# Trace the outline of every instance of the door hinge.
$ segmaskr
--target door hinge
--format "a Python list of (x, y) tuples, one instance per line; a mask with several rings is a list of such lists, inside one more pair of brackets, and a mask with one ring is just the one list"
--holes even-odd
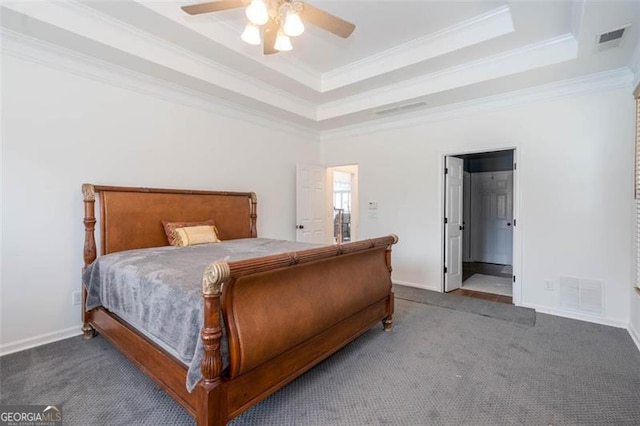
[(444, 271), (445, 275), (447, 272), (447, 268), (448, 267), (444, 266)]
[(448, 168), (445, 167), (444, 172), (445, 175), (449, 174), (448, 173)]
[(513, 221), (513, 225), (515, 228), (516, 224), (516, 219), (514, 219)]
[(513, 169), (516, 170), (517, 170), (517, 163), (514, 163), (513, 165)]
[(444, 224), (447, 224), (448, 222), (448, 218), (444, 218)]
[(513, 279), (514, 284), (516, 281), (516, 277), (514, 274)]

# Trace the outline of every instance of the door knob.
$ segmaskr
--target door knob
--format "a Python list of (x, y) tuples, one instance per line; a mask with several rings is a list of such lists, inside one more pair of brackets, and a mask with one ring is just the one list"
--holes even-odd
[(511, 223), (509, 222), (508, 221), (507, 226), (511, 226)]

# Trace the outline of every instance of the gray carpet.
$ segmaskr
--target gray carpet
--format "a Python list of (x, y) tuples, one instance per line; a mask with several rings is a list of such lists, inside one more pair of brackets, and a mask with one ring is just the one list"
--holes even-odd
[[(386, 333), (376, 327), (282, 390), (236, 419), (234, 425), (600, 425), (639, 425), (640, 420), (640, 353), (625, 330), (539, 314), (534, 327), (461, 311), (397, 299), (394, 332)], [(0, 358), (0, 403), (62, 404), (65, 425), (193, 425), (192, 418), (99, 336), (87, 342), (77, 337)]]
[(536, 313), (534, 309), (509, 305), (503, 303), (493, 302), (452, 294), (447, 294), (405, 286), (398, 285), (394, 285), (393, 289), (396, 299), (404, 299), (449, 309), (467, 312), (489, 317), (531, 326), (535, 325)]

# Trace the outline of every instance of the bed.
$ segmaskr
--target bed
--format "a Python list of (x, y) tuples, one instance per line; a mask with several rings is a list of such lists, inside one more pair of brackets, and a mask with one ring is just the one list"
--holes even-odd
[[(397, 236), (392, 235), (345, 244), (317, 247), (237, 260), (216, 260), (205, 266), (198, 284), (201, 318), (200, 332), (190, 333), (201, 349), (199, 364), (201, 377), (190, 391), (186, 385), (189, 366), (157, 342), (103, 306), (87, 308), (87, 289), (83, 282), (83, 304), (82, 317), (84, 337), (88, 339), (98, 332), (116, 347), (195, 418), (198, 425), (223, 425), (287, 384), (381, 321), (384, 331), (392, 330), (394, 301), (391, 285), (391, 246), (397, 242)], [(257, 239), (257, 199), (254, 193), (138, 188), (84, 184), (84, 270), (97, 260), (95, 203), (99, 201), (99, 243), (101, 255), (168, 246), (162, 221), (214, 221), (221, 240), (243, 244), (245, 239)]]

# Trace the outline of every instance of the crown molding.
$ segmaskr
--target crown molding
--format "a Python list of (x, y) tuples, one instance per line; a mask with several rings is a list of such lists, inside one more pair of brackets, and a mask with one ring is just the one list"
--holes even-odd
[(89, 39), (134, 56), (201, 80), (218, 87), (235, 92), (241, 95), (273, 106), (311, 120), (316, 120), (316, 110), (313, 104), (286, 91), (273, 88), (259, 80), (239, 73), (218, 63), (194, 54), (171, 43), (136, 28), (75, 0), (69, 0), (62, 2), (17, 2), (3, 3), (2, 6), (19, 13)]
[(443, 55), (513, 32), (514, 28), (511, 13), (509, 6), (503, 6), (486, 13), (427, 35), (333, 70), (322, 75), (321, 91), (325, 92), (349, 85)]
[(573, 59), (577, 58), (578, 43), (571, 33), (560, 36), (476, 61), (457, 66), (399, 83), (360, 93), (356, 95), (320, 105), (317, 112), (318, 120), (324, 120), (402, 102), (440, 92), (469, 85)]
[(413, 127), (432, 122), (459, 118), (475, 114), (509, 108), (536, 102), (547, 101), (618, 89), (628, 89), (632, 88), (633, 74), (628, 67), (616, 69), (537, 86), (493, 96), (486, 97), (430, 109), (423, 109), (414, 113), (406, 114), (401, 118), (396, 116), (371, 122), (348, 126), (330, 130), (326, 130), (321, 133), (321, 140), (326, 141), (345, 138), (400, 128)]
[[(577, 42), (573, 35), (568, 34), (488, 58), (444, 70), (407, 81), (321, 105), (316, 109), (315, 105), (287, 93), (285, 97), (288, 108), (283, 108), (276, 97), (261, 102), (265, 105), (277, 105), (270, 109), (273, 113), (265, 112), (254, 106), (257, 98), (246, 96), (236, 103), (156, 77), (86, 55), (50, 41), (29, 36), (20, 31), (0, 28), (1, 46), (2, 53), (164, 100), (212, 112), (222, 116), (293, 134), (307, 140), (323, 140), (426, 122), (543, 99), (548, 99), (616, 87), (624, 80), (629, 87), (634, 77), (637, 85), (640, 74), (640, 46), (637, 46), (629, 65), (632, 71), (625, 68), (509, 93), (436, 108), (428, 108), (397, 116), (390, 116), (366, 122), (323, 131), (319, 131), (318, 121), (349, 114), (424, 96), (428, 94), (476, 83), (573, 58), (577, 51)], [(231, 74), (230, 69), (196, 55), (80, 3), (76, 0), (68, 2), (54, 2), (38, 3), (43, 9), (35, 18), (75, 34), (81, 34), (86, 29), (91, 29), (97, 43), (103, 43), (102, 39), (111, 37), (119, 43), (137, 44), (137, 49), (145, 48), (168, 55), (170, 61), (185, 61), (184, 67), (194, 66)], [(245, 89), (258, 82), (238, 76), (235, 82), (244, 82)], [(74, 17), (79, 19), (69, 28), (55, 24), (69, 21)], [(29, 2), (18, 3), (16, 18), (25, 15), (19, 9)], [(215, 87), (232, 90), (220, 82), (216, 82)], [(192, 78), (200, 77), (182, 72)]]
[(156, 78), (85, 55), (5, 28), (0, 28), (0, 53), (42, 65), (96, 81), (155, 98), (214, 113), (224, 117), (254, 124), (269, 129), (279, 130), (309, 140), (319, 141), (319, 132), (311, 127), (296, 124), (291, 121), (272, 116), (250, 108)]
[(310, 126), (297, 125), (288, 120), (279, 119), (256, 110), (248, 109), (226, 101), (124, 68), (6, 29), (0, 29), (0, 37), (3, 42), (0, 47), (1, 53), (39, 64), (159, 99), (215, 113), (228, 118), (248, 122), (265, 128), (278, 130), (301, 137), (305, 140), (324, 141), (393, 129), (411, 127), (431, 122), (462, 117), (473, 114), (508, 108), (529, 103), (581, 95), (600, 91), (624, 88), (632, 89), (633, 72), (626, 67), (507, 93), (430, 109), (423, 109), (400, 117), (396, 116), (330, 130), (319, 131)]
[(265, 128), (278, 130), (301, 137), (305, 140), (323, 141), (398, 128), (410, 127), (430, 122), (456, 118), (478, 113), (506, 108), (533, 102), (542, 101), (622, 88), (632, 88), (633, 74), (628, 67), (543, 85), (508, 93), (430, 109), (423, 109), (414, 113), (378, 119), (374, 121), (330, 130), (319, 131), (310, 126), (297, 125), (288, 120), (278, 119), (256, 110), (248, 109), (226, 101), (124, 68), (6, 29), (0, 29), (0, 37), (3, 41), (0, 52), (34, 63), (43, 65), (97, 81), (167, 101), (215, 113), (228, 118), (250, 122)]

